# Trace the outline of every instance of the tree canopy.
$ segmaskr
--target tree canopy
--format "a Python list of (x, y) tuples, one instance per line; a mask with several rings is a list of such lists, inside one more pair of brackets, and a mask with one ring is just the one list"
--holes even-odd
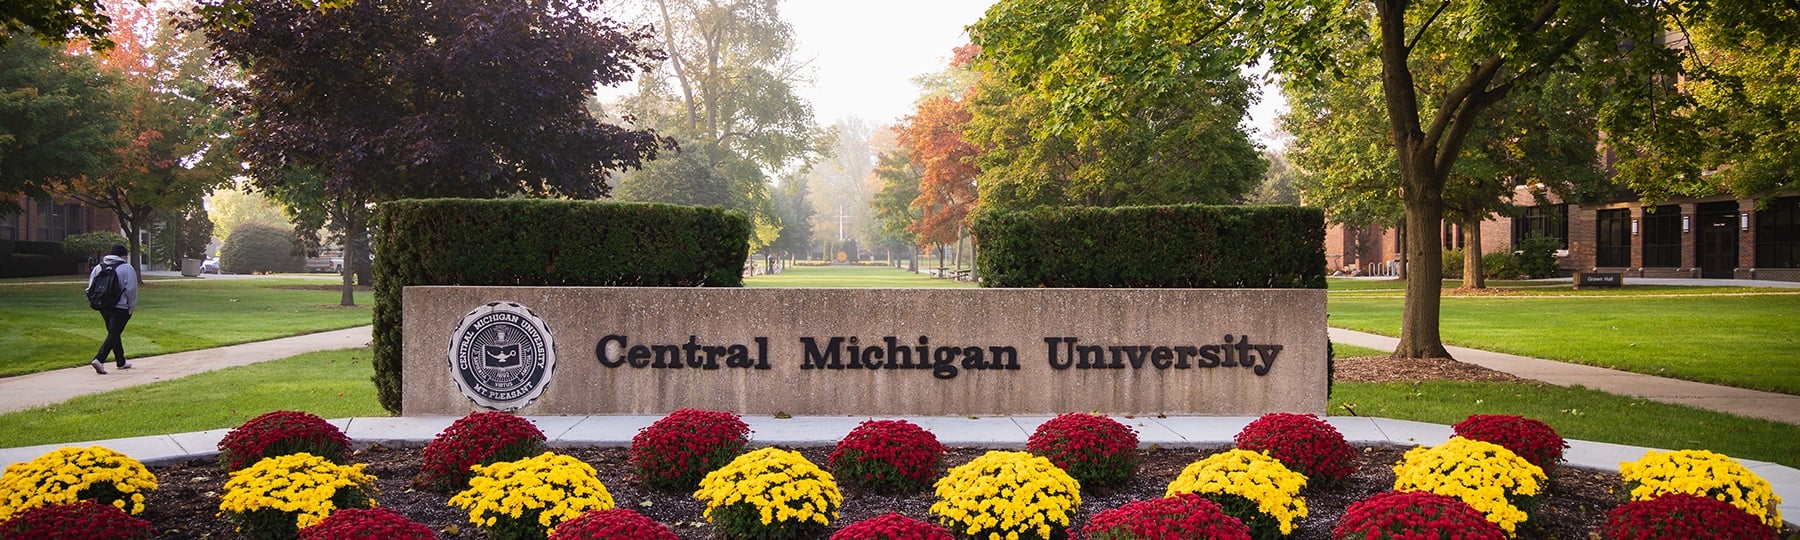
[[(9, 43), (0, 46), (0, 193), (19, 193), (36, 198), (46, 197), (57, 187), (75, 179), (95, 174), (112, 165), (118, 125), (119, 102), (113, 92), (117, 76), (101, 72), (93, 56), (72, 54), (45, 45), (25, 34), (14, 32)], [(0, 201), (0, 217), (20, 211), (13, 200)]]
[(1240, 124), (1253, 97), (1241, 68), (1254, 58), (1231, 30), (1241, 18), (1241, 7), (1160, 0), (1137, 0), (1099, 4), (1051, 0), (1005, 0), (992, 7), (970, 33), (980, 52), (973, 66), (981, 74), (972, 106), (974, 118), (968, 134), (980, 149), (982, 206), (1003, 209), (1051, 205), (1115, 205), (1237, 202), (1260, 181), (1267, 164)]
[(280, 183), (289, 168), (308, 167), (324, 175), (327, 193), (370, 201), (422, 196), (560, 195), (587, 198), (607, 195), (609, 171), (638, 167), (667, 143), (653, 132), (601, 123), (584, 106), (597, 85), (617, 85), (661, 58), (644, 29), (631, 30), (611, 20), (587, 17), (597, 5), (589, 1), (495, 4), (470, 0), (425, 3), (396, 0), (361, 0), (339, 9), (315, 11), (286, 0), (225, 0), (225, 5), (253, 15), (249, 21), (227, 21), (232, 10), (197, 11), (195, 24), (205, 29), (221, 60), (242, 68), (246, 81), (229, 95), (241, 112), (239, 149), (258, 184)]

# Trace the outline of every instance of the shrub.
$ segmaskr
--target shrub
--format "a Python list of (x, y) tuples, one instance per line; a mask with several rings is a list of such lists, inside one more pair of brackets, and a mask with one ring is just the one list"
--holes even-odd
[(828, 458), (828, 465), (845, 483), (880, 492), (895, 493), (913, 493), (924, 489), (934, 477), (946, 451), (932, 433), (904, 420), (869, 420), (861, 423), (840, 441)]
[(1442, 251), (1441, 258), (1441, 274), (1444, 279), (1460, 279), (1463, 273), (1466, 253), (1463, 248), (1456, 248)]
[(1331, 425), (1310, 414), (1272, 413), (1263, 416), (1245, 426), (1234, 438), (1237, 448), (1257, 452), (1266, 452), (1289, 469), (1306, 476), (1311, 485), (1331, 485), (1340, 482), (1355, 472), (1357, 468), (1355, 452), (1340, 433)]
[(292, 540), (297, 538), (299, 530), (320, 523), (337, 509), (368, 508), (374, 504), (375, 478), (363, 472), (364, 464), (340, 465), (307, 452), (270, 457), (231, 473), (225, 484), (219, 510), (231, 519), (245, 537), (262, 540)]
[(1563, 243), (1559, 239), (1547, 237), (1530, 237), (1520, 242), (1517, 254), (1517, 263), (1522, 274), (1531, 279), (1540, 279), (1557, 277), (1558, 272), (1558, 263), (1553, 252), (1563, 249)]
[(615, 508), (603, 510), (591, 510), (558, 525), (551, 531), (548, 540), (680, 540), (677, 536), (666, 526), (629, 509)]
[(956, 540), (949, 531), (940, 526), (912, 519), (901, 514), (892, 512), (854, 523), (840, 530), (831, 536), (829, 540)]
[(1322, 210), (1304, 207), (1179, 205), (1175, 206), (1046, 208), (1013, 212), (985, 211), (976, 215), (973, 230), (981, 245), (975, 261), (987, 287), (1290, 288), (1325, 288), (1324, 219)]
[(109, 252), (112, 245), (124, 245), (128, 242), (124, 236), (116, 232), (106, 231), (94, 231), (67, 236), (62, 241), (62, 247), (65, 253), (82, 257), (93, 257), (96, 261)]
[(1047, 540), (1065, 531), (1081, 502), (1079, 482), (1045, 458), (1022, 452), (991, 451), (965, 464), (951, 469), (933, 485), (937, 500), (930, 508), (941, 524), (962, 536), (976, 538), (1002, 537)]
[(40, 506), (72, 503), (83, 500), (92, 500), (119, 508), (135, 516), (144, 512), (145, 492), (157, 489), (157, 478), (138, 461), (128, 456), (100, 446), (84, 447), (66, 447), (46, 453), (28, 462), (8, 466), (0, 480), (0, 523), (21, 512)]
[(298, 540), (351, 540), (355, 539), (378, 540), (436, 540), (436, 535), (431, 528), (411, 520), (390, 510), (379, 508), (364, 509), (358, 508), (346, 508), (335, 511), (318, 523), (300, 530)]
[(1519, 279), (1528, 275), (1521, 265), (1519, 257), (1510, 251), (1497, 251), (1492, 253), (1483, 254), (1482, 263), (1484, 276), (1489, 279), (1506, 280)]
[(1598, 536), (1607, 540), (1634, 540), (1646, 538), (1673, 538), (1699, 540), (1775, 540), (1779, 538), (1775, 528), (1761, 522), (1758, 518), (1727, 502), (1707, 497), (1683, 493), (1671, 493), (1648, 499), (1629, 502), (1612, 510)]
[(1466, 503), (1456, 498), (1422, 491), (1408, 492), (1389, 491), (1376, 494), (1350, 505), (1332, 532), (1333, 540), (1389, 540), (1422, 539), (1502, 540), (1506, 537), (1504, 531)]
[(401, 305), (404, 287), (422, 285), (620, 286), (740, 286), (751, 233), (750, 221), (742, 212), (720, 208), (587, 201), (434, 199), (385, 202), (377, 208), (372, 228), (381, 233), (374, 236), (376, 305), (374, 316), (375, 382), (379, 401), (390, 412), (401, 413)]
[(1137, 450), (1138, 440), (1135, 430), (1105, 416), (1082, 413), (1064, 413), (1039, 426), (1027, 442), (1027, 451), (1045, 457), (1086, 487), (1115, 487), (1129, 483), (1135, 476), (1138, 460)]
[(1393, 489), (1400, 491), (1424, 491), (1457, 498), (1483, 514), (1487, 520), (1496, 524), (1510, 536), (1516, 534), (1518, 525), (1528, 521), (1547, 480), (1541, 469), (1503, 447), (1495, 444), (1453, 436), (1445, 444), (1429, 448), (1421, 447), (1408, 451), (1394, 470), (1397, 477)]
[(748, 442), (750, 430), (735, 413), (694, 409), (681, 409), (640, 430), (634, 437), (629, 450), (629, 462), (636, 476), (647, 486), (659, 489), (690, 490), (696, 487), (705, 475), (741, 454)]
[(587, 511), (612, 509), (616, 504), (591, 465), (570, 456), (546, 452), (537, 456), (520, 460), (473, 466), (475, 474), (469, 481), (469, 488), (452, 497), (448, 504), (469, 513), (469, 522), (487, 531), (496, 540), (512, 540), (543, 539), (552, 528)]
[(1682, 493), (1718, 499), (1731, 504), (1773, 527), (1779, 527), (1783, 522), (1779, 509), (1781, 498), (1775, 494), (1767, 481), (1727, 456), (1704, 450), (1683, 450), (1671, 452), (1650, 451), (1637, 461), (1622, 463), (1619, 472), (1627, 486), (1631, 501), (1643, 501), (1667, 494)]
[(772, 448), (762, 448), (739, 456), (723, 467), (706, 475), (694, 496), (707, 504), (704, 515), (723, 538), (777, 540), (819, 537), (836, 517), (843, 500), (833, 477), (796, 452)]
[(1563, 461), (1563, 453), (1569, 446), (1550, 425), (1535, 419), (1508, 415), (1473, 415), (1453, 427), (1456, 436), (1500, 445), (1539, 467), (1549, 474), (1555, 466)]
[(1296, 521), (1307, 516), (1306, 500), (1298, 494), (1308, 481), (1305, 476), (1289, 469), (1265, 453), (1236, 449), (1215, 454), (1187, 466), (1167, 488), (1166, 496), (1192, 493), (1216, 502), (1225, 513), (1242, 521), (1248, 527), (1251, 538), (1268, 539), (1290, 534)]
[(472, 413), (456, 421), (435, 437), (423, 450), (423, 462), (420, 475), (415, 479), (415, 483), (429, 490), (441, 492), (459, 491), (466, 488), (473, 465), (489, 465), (497, 462), (518, 460), (537, 455), (545, 451), (546, 436), (530, 420), (502, 412), (489, 411)]
[(1177, 540), (1196, 539), (1219, 540), (1250, 540), (1249, 529), (1238, 519), (1228, 515), (1213, 501), (1191, 493), (1183, 493), (1171, 497), (1145, 501), (1136, 501), (1095, 515), (1081, 531), (1083, 540)]
[(220, 261), (221, 272), (242, 274), (253, 273), (299, 272), (304, 270), (304, 258), (296, 252), (292, 231), (285, 229), (257, 223), (246, 223), (233, 230), (221, 248)]
[(227, 471), (239, 470), (265, 458), (298, 453), (308, 453), (334, 463), (345, 463), (350, 451), (350, 440), (337, 427), (313, 414), (299, 411), (273, 411), (256, 417), (229, 432), (218, 444), (221, 463)]
[(10, 539), (55, 540), (147, 540), (155, 537), (156, 531), (150, 522), (130, 516), (118, 507), (89, 500), (82, 500), (72, 503), (35, 506), (18, 513), (11, 519), (0, 522), (0, 538)]

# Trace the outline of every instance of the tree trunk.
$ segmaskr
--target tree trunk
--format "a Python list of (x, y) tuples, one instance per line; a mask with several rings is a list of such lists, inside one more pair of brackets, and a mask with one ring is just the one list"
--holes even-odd
[(361, 222), (360, 217), (354, 208), (345, 208), (342, 214), (345, 218), (343, 244), (343, 252), (344, 264), (340, 269), (341, 277), (341, 306), (354, 306), (355, 277), (366, 265), (363, 259), (361, 246), (357, 239), (358, 234), (366, 234), (366, 228)]
[[(1405, 235), (1406, 259), (1402, 266), (1407, 270), (1401, 337), (1394, 356), (1408, 358), (1450, 358), (1442, 344), (1439, 319), (1440, 315), (1442, 277), (1442, 251), (1437, 234), (1418, 234), (1441, 227), (1443, 212), (1441, 189), (1423, 189), (1428, 184), (1442, 185), (1442, 178), (1433, 179), (1429, 168), (1412, 162), (1402, 155), (1402, 176), (1407, 188), (1402, 190), (1406, 211), (1406, 227), (1410, 234)], [(1429, 155), (1423, 160), (1429, 164)]]
[(1473, 226), (1463, 225), (1464, 241), (1464, 256), (1463, 287), (1473, 289), (1485, 289), (1485, 276), (1482, 265), (1481, 232), (1480, 222), (1478, 219)]

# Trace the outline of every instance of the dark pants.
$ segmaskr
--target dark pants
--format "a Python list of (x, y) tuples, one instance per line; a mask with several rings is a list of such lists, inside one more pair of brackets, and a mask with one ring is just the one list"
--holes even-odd
[(122, 333), (131, 317), (130, 310), (115, 308), (107, 308), (100, 311), (106, 326), (107, 336), (94, 357), (104, 363), (109, 352), (115, 356), (116, 363), (122, 365), (126, 363), (125, 353), (122, 344)]

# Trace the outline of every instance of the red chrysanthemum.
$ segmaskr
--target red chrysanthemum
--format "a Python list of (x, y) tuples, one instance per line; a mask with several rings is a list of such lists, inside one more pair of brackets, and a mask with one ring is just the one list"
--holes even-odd
[(318, 416), (301, 411), (274, 411), (256, 417), (229, 432), (218, 445), (222, 465), (229, 471), (235, 471), (249, 466), (264, 458), (299, 453), (307, 453), (319, 456), (334, 463), (344, 463), (351, 450), (350, 441), (341, 430)]
[(1334, 427), (1311, 414), (1271, 413), (1262, 416), (1244, 427), (1234, 438), (1238, 449), (1267, 453), (1289, 469), (1307, 476), (1310, 485), (1330, 485), (1342, 481), (1356, 471), (1356, 454), (1345, 439)]
[(830, 455), (828, 464), (839, 480), (852, 485), (881, 492), (898, 493), (916, 492), (927, 486), (935, 475), (946, 451), (933, 434), (905, 420), (870, 420), (861, 423), (841, 440)]
[(629, 452), (629, 462), (638, 478), (650, 487), (660, 489), (693, 490), (707, 473), (727, 464), (743, 451), (748, 442), (750, 430), (737, 414), (728, 412), (693, 409), (680, 409), (643, 429), (633, 439)]

